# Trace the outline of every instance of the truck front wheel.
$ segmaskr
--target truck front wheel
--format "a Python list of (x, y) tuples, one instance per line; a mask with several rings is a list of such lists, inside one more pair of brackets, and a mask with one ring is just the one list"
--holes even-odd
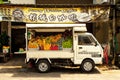
[(37, 67), (38, 71), (44, 73), (49, 71), (50, 69), (50, 63), (46, 60), (41, 60), (37, 63)]
[(83, 72), (90, 72), (94, 69), (95, 65), (93, 61), (89, 59), (87, 59), (83, 61), (81, 65), (81, 68)]

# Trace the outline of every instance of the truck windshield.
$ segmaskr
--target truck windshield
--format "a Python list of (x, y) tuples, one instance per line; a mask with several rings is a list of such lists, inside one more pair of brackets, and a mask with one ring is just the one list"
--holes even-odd
[(96, 41), (94, 40), (92, 36), (88, 35), (79, 35), (78, 38), (78, 45), (91, 45), (95, 44)]

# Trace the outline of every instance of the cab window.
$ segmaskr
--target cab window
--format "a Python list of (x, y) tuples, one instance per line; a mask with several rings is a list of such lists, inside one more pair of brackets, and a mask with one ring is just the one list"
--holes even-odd
[(85, 35), (79, 35), (78, 38), (78, 45), (94, 45), (92, 44), (96, 42), (95, 41), (92, 37), (93, 36), (87, 35), (83, 36)]

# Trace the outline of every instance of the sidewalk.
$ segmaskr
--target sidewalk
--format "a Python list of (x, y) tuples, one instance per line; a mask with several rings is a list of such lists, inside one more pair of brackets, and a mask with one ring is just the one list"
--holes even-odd
[(0, 68), (4, 67), (5, 69), (5, 67), (8, 68), (17, 68), (26, 67), (25, 60), (25, 55), (21, 54), (23, 55), (19, 54), (21, 55), (16, 54), (18, 55), (14, 55), (11, 59), (10, 57), (10, 61), (9, 59), (8, 61), (4, 63), (5, 62), (0, 62)]
[(110, 65), (100, 65), (96, 67), (98, 67), (98, 69), (100, 69), (102, 71), (114, 70), (118, 70), (119, 68), (114, 65), (108, 66)]

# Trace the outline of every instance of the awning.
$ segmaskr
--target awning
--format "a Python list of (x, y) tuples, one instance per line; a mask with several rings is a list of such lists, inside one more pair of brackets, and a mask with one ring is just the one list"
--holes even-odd
[[(26, 24), (26, 27), (29, 28), (54, 28), (54, 30), (52, 29), (47, 30), (49, 29), (43, 29), (45, 30), (41, 29), (41, 33), (42, 32), (46, 31), (49, 32), (49, 30), (55, 31), (56, 27), (57, 29), (58, 31), (62, 29), (59, 29), (58, 28), (58, 27), (63, 28), (68, 28), (72, 27), (74, 31), (87, 31), (86, 26), (86, 24)], [(62, 30), (62, 31), (63, 31), (64, 30)]]
[(30, 28), (35, 27), (86, 27), (86, 24), (26, 24), (26, 27), (32, 27)]

